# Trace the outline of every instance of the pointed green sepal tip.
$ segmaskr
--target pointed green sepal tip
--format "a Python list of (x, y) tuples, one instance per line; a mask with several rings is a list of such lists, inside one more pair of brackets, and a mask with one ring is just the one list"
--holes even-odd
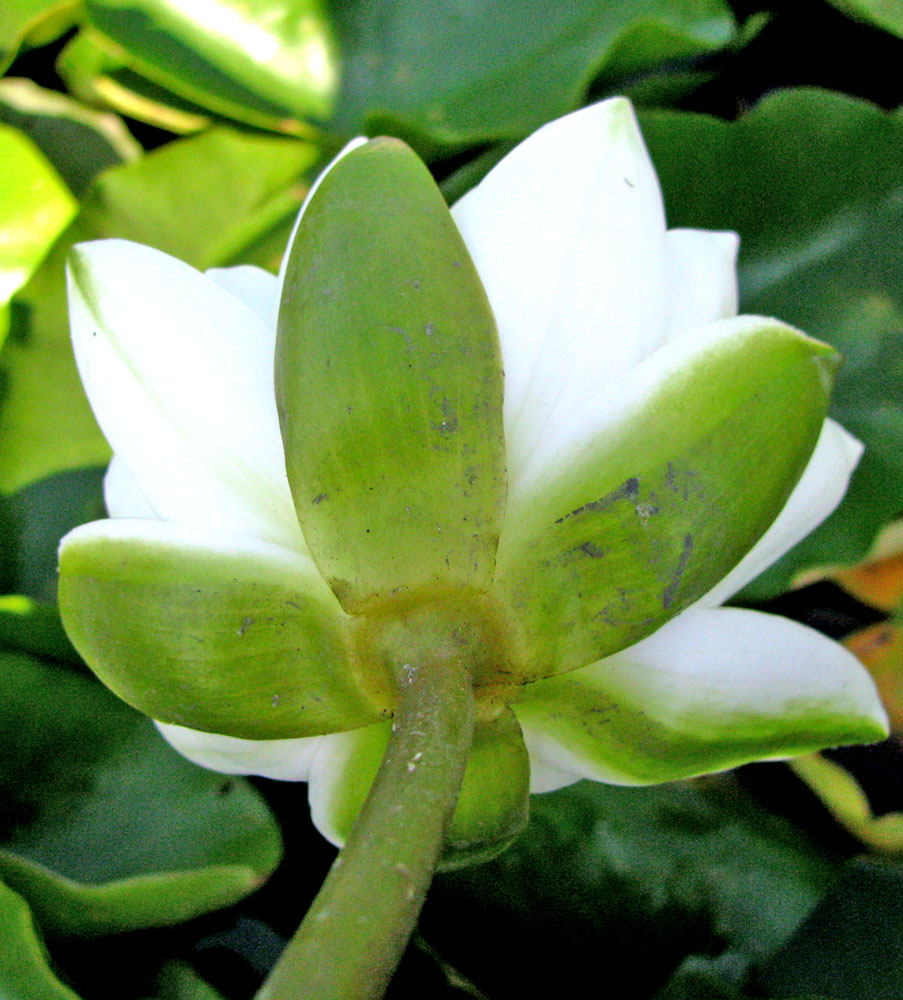
[(459, 584), (485, 590), (491, 581), (506, 492), (505, 455), (502, 423), (503, 375), (497, 329), (480, 279), (442, 197), (425, 166), (405, 144), (395, 139), (377, 139), (349, 151), (325, 174), (308, 203), (289, 252), (280, 312), (276, 353), (276, 390), (289, 480), (298, 517), (314, 559), (347, 611), (359, 611), (375, 600), (433, 586)]

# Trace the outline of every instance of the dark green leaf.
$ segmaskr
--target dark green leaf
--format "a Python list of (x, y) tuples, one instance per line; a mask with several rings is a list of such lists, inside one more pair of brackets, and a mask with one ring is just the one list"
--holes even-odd
[(91, 935), (176, 922), (237, 901), (262, 883), (280, 859), (280, 835), (264, 803), (245, 782), (196, 768), (170, 749), (148, 721), (125, 706), (93, 680), (22, 656), (0, 653), (0, 678), (4, 698), (0, 708), (0, 794), (5, 809), (0, 827), (0, 875), (28, 901), (41, 927), (54, 935)]
[(491, 140), (520, 138), (542, 124), (578, 106), (594, 76), (606, 80), (638, 72), (665, 61), (714, 51), (731, 40), (734, 25), (727, 5), (719, 0), (688, 0), (677, 5), (667, 0), (631, 0), (627, 2), (580, 0), (544, 6), (540, 17), (532, 0), (478, 0), (464, 5), (448, 3), (426, 5), (416, 0), (388, 4), (357, 2), (332, 4), (344, 59), (344, 73), (332, 127), (349, 135), (359, 132), (395, 134), (407, 140), (424, 156), (442, 147), (460, 147)]
[(900, 511), (903, 483), (903, 297), (903, 205), (898, 194), (903, 183), (903, 118), (846, 97), (808, 90), (776, 93), (734, 124), (674, 111), (643, 115), (644, 133), (660, 174), (671, 225), (736, 230), (741, 234), (741, 311), (777, 316), (838, 348), (847, 361), (838, 374), (831, 413), (868, 447), (843, 505), (824, 525), (743, 594), (746, 599), (763, 599), (785, 589), (794, 573), (811, 564), (854, 560), (865, 551), (879, 528)]
[[(606, 977), (631, 983), (631, 996), (644, 996), (661, 986), (687, 953), (718, 954), (727, 947), (745, 962), (769, 953), (794, 931), (835, 878), (838, 862), (781, 821), (765, 813), (728, 777), (639, 789), (583, 783), (553, 794), (533, 796), (531, 826), (508, 852), (490, 863), (438, 877), (423, 922), (423, 933), (442, 954), (490, 996), (555, 995), (564, 968), (570, 981), (592, 980), (604, 968)], [(467, 920), (443, 924), (443, 912), (467, 913)]]
[(159, 977), (155, 992), (155, 1000), (223, 1000), (222, 996), (197, 974), (192, 967), (183, 962), (174, 960), (166, 964)]
[(851, 863), (844, 877), (793, 937), (766, 965), (756, 984), (761, 993), (789, 998), (807, 998), (820, 995), (836, 1000), (898, 1000), (903, 994), (903, 871), (897, 866), (866, 860)]

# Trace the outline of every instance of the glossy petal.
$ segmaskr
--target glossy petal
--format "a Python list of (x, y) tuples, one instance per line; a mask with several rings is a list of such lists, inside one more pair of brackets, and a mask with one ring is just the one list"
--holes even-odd
[(288, 473), (298, 518), (315, 561), (347, 610), (358, 611), (371, 600), (447, 583), (486, 587), (491, 579), (505, 495), (501, 360), (493, 318), (481, 284), (435, 183), (411, 150), (396, 140), (381, 139), (351, 151), (333, 166), (308, 204), (291, 248), (282, 294), (276, 355), (276, 388)]
[(123, 458), (153, 510), (163, 519), (220, 529), (228, 534), (247, 534), (299, 548), (303, 546), (288, 492), (272, 387), (273, 369), (272, 334), (251, 310), (191, 267), (150, 248), (114, 239), (77, 246), (70, 259), (70, 314), (78, 368), (98, 421), (115, 452)]
[(639, 784), (676, 780), (765, 758), (790, 756), (842, 743), (881, 740), (887, 733), (887, 719), (870, 678), (851, 654), (820, 634), (788, 619), (740, 609), (693, 609), (642, 642), (583, 670), (528, 686), (515, 710), (531, 751), (544, 765), (579, 776), (612, 783)]
[(737, 313), (738, 295), (736, 267), (739, 238), (736, 233), (681, 229), (672, 229), (666, 233), (666, 251), (669, 295), (668, 304), (666, 339), (670, 340), (689, 333), (719, 319), (734, 317)]
[(499, 549), (494, 593), (503, 601), (520, 638), (524, 682), (581, 667), (635, 643), (708, 592), (752, 547), (779, 513), (806, 464), (822, 426), (835, 358), (831, 349), (774, 320), (742, 317), (718, 322), (667, 344), (607, 391), (606, 427), (598, 429), (592, 444), (562, 459), (527, 505), (510, 505)]
[[(512, 713), (507, 710), (495, 719), (477, 724), (459, 799), (447, 836), (441, 867), (450, 868), (488, 858), (504, 849), (523, 828), (527, 819), (527, 800), (529, 781), (529, 762), (520, 729)], [(313, 821), (322, 834), (339, 847), (343, 844), (364, 802), (378, 770), (390, 736), (391, 724), (386, 723), (323, 737), (310, 769), (309, 799)]]
[(498, 323), (505, 368), (505, 426), (508, 445), (509, 491), (518, 494), (522, 477), (540, 475), (550, 459), (583, 439), (584, 423), (573, 418), (576, 413), (594, 412), (605, 399), (605, 386), (661, 344), (664, 333), (667, 287), (664, 215), (659, 186), (628, 100), (617, 98), (594, 105), (546, 125), (504, 158), (481, 183), (454, 206), (453, 213), (483, 282)]
[(242, 536), (227, 537), (195, 527), (166, 522), (121, 519), (94, 522), (69, 533), (61, 546), (59, 596), (61, 613), (70, 638), (95, 673), (120, 697), (156, 720), (246, 739), (275, 739), (309, 736), (363, 725), (385, 717), (394, 709), (394, 695), (386, 680), (363, 672), (350, 652), (346, 618), (307, 556)]
[(260, 351), (274, 352), (276, 324), (278, 313), (280, 283), (276, 276), (258, 267), (249, 265), (241, 265), (229, 268), (213, 268), (204, 272), (205, 276), (236, 297), (255, 313), (261, 321), (268, 335), (259, 346)]
[(276, 740), (250, 740), (199, 731), (181, 726), (157, 722), (157, 728), (174, 749), (196, 764), (222, 773), (260, 776), (278, 780), (307, 781), (313, 759), (322, 738), (318, 736)]
[(846, 491), (851, 476), (863, 452), (862, 444), (837, 423), (829, 419), (824, 424), (815, 449), (800, 480), (773, 524), (750, 551), (699, 603), (705, 607), (715, 607), (728, 600), (804, 538), (838, 506)]

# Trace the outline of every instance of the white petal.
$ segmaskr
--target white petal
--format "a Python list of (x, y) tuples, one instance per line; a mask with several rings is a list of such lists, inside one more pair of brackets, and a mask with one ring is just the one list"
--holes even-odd
[(506, 378), (505, 409), (509, 481), (514, 484), (529, 460), (539, 465), (581, 438), (581, 425), (573, 417), (598, 405), (606, 385), (660, 345), (665, 333), (666, 286), (665, 229), (660, 188), (628, 100), (616, 98), (586, 108), (543, 127), (509, 154), (451, 210), (487, 292), (499, 329)]
[(370, 141), (365, 137), (356, 137), (347, 143), (339, 153), (320, 173), (307, 193), (296, 218), (281, 263), (278, 278), (279, 294), (277, 298), (281, 297), (281, 290), (284, 280), (289, 258), (289, 251), (294, 241), (297, 231), (306, 208), (325, 176), (337, 162), (354, 149)]
[(131, 473), (120, 456), (114, 455), (106, 472), (103, 485), (105, 504), (111, 518), (129, 518), (152, 519), (157, 517)]
[(323, 736), (310, 768), (308, 796), (312, 820), (322, 835), (335, 845), (342, 846), (366, 798), (384, 755), (391, 731), (391, 723), (388, 722)]
[(312, 762), (323, 737), (317, 736), (304, 738), (272, 740), (247, 740), (199, 731), (176, 725), (155, 722), (158, 729), (171, 746), (186, 758), (203, 767), (226, 774), (253, 775), (280, 780), (307, 781)]
[(764, 571), (812, 531), (836, 509), (846, 492), (850, 478), (864, 450), (864, 446), (835, 421), (826, 419), (813, 454), (803, 474), (779, 515), (759, 541), (732, 571), (697, 603), (702, 607), (715, 607), (726, 601)]
[[(681, 379), (691, 380), (696, 366), (705, 360), (707, 354), (735, 344), (738, 352), (743, 350), (765, 331), (775, 329), (793, 330), (777, 320), (751, 315), (743, 315), (715, 321), (697, 329), (690, 335), (671, 340), (643, 359), (608, 386), (592, 404), (569, 415), (579, 441), (569, 447), (551, 451), (521, 469), (518, 478), (509, 477), (506, 514), (498, 551), (499, 566), (505, 563), (509, 549), (515, 552), (523, 537), (536, 525), (536, 498), (550, 490), (550, 485), (563, 480), (576, 470), (597, 465), (601, 454), (612, 451), (632, 430), (632, 421), (649, 420), (646, 409), (659, 393), (669, 393), (671, 398), (681, 390)], [(659, 416), (666, 425), (667, 413)]]
[(612, 783), (633, 784), (676, 780), (757, 760), (795, 755), (843, 742), (881, 739), (887, 733), (887, 718), (870, 676), (849, 651), (811, 629), (781, 617), (740, 609), (690, 609), (638, 644), (591, 666), (526, 688), (524, 702), (514, 706), (532, 754), (545, 766), (574, 775)]
[[(258, 267), (247, 265), (242, 265), (229, 268), (216, 268), (205, 271), (205, 276), (217, 283), (220, 287), (231, 293), (253, 311), (262, 321), (267, 331), (275, 331), (279, 302), (279, 281), (276, 276)], [(271, 344), (269, 337), (264, 343)]]
[(667, 323), (667, 339), (678, 337), (716, 320), (736, 316), (738, 307), (738, 295), (736, 267), (739, 238), (734, 232), (714, 232), (686, 229), (671, 229), (666, 234), (669, 297)]
[(297, 548), (304, 547), (287, 484), (273, 388), (273, 348), (275, 336), (247, 306), (187, 265), (150, 248), (119, 240), (106, 240), (75, 247), (70, 262), (70, 314), (75, 352), (81, 377), (98, 420), (115, 453), (123, 459), (148, 503), (160, 518), (264, 538)]
[(570, 772), (559, 770), (548, 765), (541, 759), (541, 747), (535, 755), (531, 750), (531, 738), (525, 733), (525, 741), (530, 758), (530, 794), (536, 794), (554, 791), (573, 784), (581, 780), (579, 775)]

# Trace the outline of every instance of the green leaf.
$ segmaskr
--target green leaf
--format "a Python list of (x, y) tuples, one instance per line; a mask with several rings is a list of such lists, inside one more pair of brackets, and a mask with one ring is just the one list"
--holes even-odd
[(86, 103), (110, 107), (121, 114), (179, 134), (188, 134), (200, 131), (210, 126), (212, 118), (206, 110), (167, 91), (132, 69), (124, 52), (107, 39), (88, 28), (81, 31), (65, 46), (57, 61), (56, 68), (71, 94)]
[(331, 126), (347, 135), (390, 133), (407, 139), (425, 156), (443, 147), (461, 147), (491, 140), (520, 138), (544, 123), (579, 106), (594, 76), (606, 81), (625, 73), (633, 74), (665, 61), (714, 51), (730, 41), (734, 27), (728, 6), (719, 0), (688, 0), (677, 5), (666, 0), (632, 0), (618, 4), (583, 0), (547, 6), (539, 18), (532, 0), (480, 0), (465, 5), (425, 5), (417, 0), (406, 0), (389, 5), (361, 2), (334, 4), (335, 23), (344, 58), (341, 88)]
[(630, 996), (644, 997), (654, 992), (688, 953), (714, 954), (724, 949), (740, 956), (741, 965), (768, 954), (790, 936), (830, 886), (838, 870), (838, 861), (792, 827), (761, 809), (728, 777), (638, 789), (587, 783), (531, 798), (531, 825), (508, 851), (489, 864), (437, 876), (420, 925), (423, 933), (440, 952), (489, 996), (555, 996), (560, 990), (562, 968), (571, 982), (594, 981), (602, 968), (615, 981), (630, 982)]
[(59, 606), (70, 639), (100, 679), (126, 702), (159, 721), (241, 738), (262, 740), (309, 736), (368, 725), (388, 716), (394, 707), (394, 691), (377, 676), (368, 675), (348, 652), (347, 619), (308, 558), (275, 546), (235, 538), (222, 553), (194, 527), (183, 530), (168, 522), (125, 520), (96, 522), (67, 537), (60, 552)]
[(80, 662), (78, 655), (64, 631), (56, 605), (38, 603), (24, 594), (0, 595), (0, 646), (76, 664)]
[(165, 965), (157, 981), (154, 1000), (223, 1000), (222, 996), (195, 972), (193, 968), (184, 962), (173, 960)]
[(215, 0), (202, 6), (173, 4), (164, 0), (87, 0), (86, 10), (92, 25), (122, 47), (134, 67), (160, 85), (219, 114), (230, 115), (253, 124), (262, 117), (269, 117), (278, 128), (280, 117), (325, 117), (330, 110), (337, 80), (336, 56), (329, 23), (319, 0), (289, 0), (283, 4), (267, 0)]
[[(743, 317), (709, 327), (708, 340), (680, 341), (652, 356), (646, 369), (635, 373), (638, 396), (612, 396), (613, 420), (578, 452), (561, 461), (561, 470), (538, 487), (537, 494), (508, 509), (493, 588), (520, 632), (524, 658), (520, 680), (535, 680), (589, 665), (642, 639), (705, 594), (732, 569), (766, 530), (785, 502), (809, 458), (822, 425), (835, 357), (830, 349), (773, 320)], [(624, 379), (625, 394), (634, 382)]]
[(3, 588), (9, 593), (26, 595), (45, 605), (56, 604), (59, 542), (66, 533), (81, 524), (105, 516), (102, 492), (102, 469), (93, 468), (67, 472), (41, 480), (0, 501), (0, 553), (4, 573)]
[(24, 133), (15, 128), (0, 123), (0, 157), (4, 170), (4, 179), (0, 194), (0, 345), (8, 330), (8, 306), (11, 298), (28, 280), (75, 212), (75, 201), (45, 158)]
[(45, 951), (35, 928), (29, 908), (24, 899), (0, 881), (0, 995), (6, 1000), (78, 1000), (76, 994), (60, 982), (50, 969)]
[(17, 127), (27, 134), (52, 164), (76, 195), (81, 195), (98, 173), (123, 161), (135, 161), (141, 154), (141, 148), (128, 132), (121, 120), (110, 114), (94, 111), (57, 92), (43, 89), (26, 79), (8, 78), (0, 81), (0, 121)]
[(81, 4), (81, 0), (5, 0), (0, 9), (0, 74), (4, 73), (16, 56), (20, 48), (28, 44), (37, 45), (47, 44), (69, 29)]
[[(137, 161), (110, 169), (92, 186), (79, 216), (57, 243), (45, 263), (18, 297), (26, 308), (2, 358), (7, 391), (0, 410), (0, 490), (10, 493), (33, 481), (63, 469), (106, 463), (110, 453), (91, 413), (72, 357), (66, 311), (64, 267), (65, 256), (75, 242), (106, 237), (123, 237), (154, 246), (201, 268), (244, 262), (246, 249), (261, 264), (259, 246), (275, 228), (283, 232), (298, 208), (306, 188), (302, 177), (320, 155), (314, 146), (297, 140), (245, 135), (218, 128), (196, 138), (175, 142)], [(278, 259), (264, 262), (276, 267)]]
[(280, 310), (276, 358), (276, 388), (289, 481), (300, 523), (316, 563), (347, 610), (359, 609), (374, 599), (399, 598), (426, 588), (466, 585), (485, 590), (491, 580), (505, 497), (505, 450), (502, 425), (502, 370), (497, 331), (484, 290), (441, 194), (423, 164), (398, 140), (376, 140), (346, 154), (324, 177), (307, 207), (291, 249)]
[(867, 860), (851, 861), (844, 876), (794, 936), (765, 965), (755, 984), (767, 996), (777, 995), (788, 998), (823, 996), (836, 1000), (897, 1000), (903, 993), (903, 873), (898, 866)]
[(897, 0), (827, 0), (835, 7), (852, 18), (872, 24), (903, 38), (903, 10)]
[(850, 98), (809, 90), (777, 92), (733, 124), (676, 111), (644, 114), (643, 131), (660, 175), (671, 225), (737, 230), (741, 237), (741, 310), (778, 316), (836, 347), (846, 359), (837, 376), (830, 414), (865, 442), (866, 451), (843, 504), (827, 522), (744, 593), (746, 600), (763, 600), (785, 589), (796, 572), (817, 563), (853, 562), (865, 552), (879, 528), (899, 512), (903, 480), (903, 360), (903, 206), (898, 195), (903, 179), (903, 118)]
[(49, 934), (87, 936), (174, 923), (237, 901), (260, 885), (280, 860), (279, 832), (263, 801), (246, 783), (196, 768), (169, 748), (147, 720), (133, 712), (92, 679), (23, 656), (0, 654), (4, 699), (0, 706), (0, 787), (5, 808), (0, 829), (0, 877), (27, 900), (40, 926)]

